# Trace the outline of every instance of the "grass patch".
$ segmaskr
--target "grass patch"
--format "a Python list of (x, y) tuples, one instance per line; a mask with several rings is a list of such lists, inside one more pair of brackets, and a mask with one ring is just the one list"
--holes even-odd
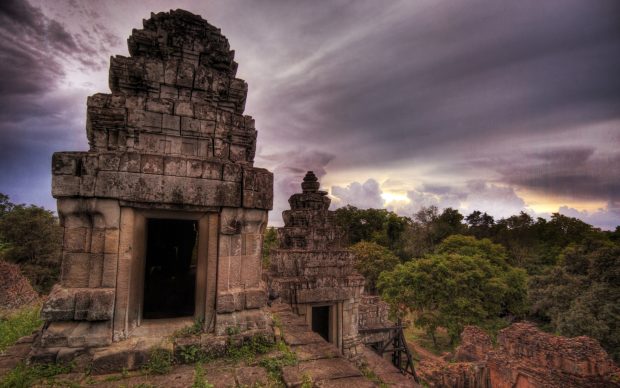
[(314, 384), (312, 379), (308, 374), (304, 374), (302, 377), (302, 381), (301, 388), (313, 388)]
[(27, 306), (17, 311), (10, 313), (5, 316), (0, 316), (0, 353), (5, 351), (10, 346), (14, 344), (18, 339), (31, 333), (42, 325), (42, 321), (39, 316), (40, 308), (39, 304), (31, 306)]
[(246, 341), (241, 346), (237, 346), (231, 341), (229, 341), (226, 352), (226, 357), (236, 362), (243, 361), (250, 363), (254, 361), (257, 355), (265, 354), (273, 350), (274, 346), (273, 342), (266, 337), (261, 335), (257, 335)]
[(264, 368), (265, 368), (269, 376), (270, 380), (280, 382), (282, 382), (282, 369), (286, 366), (297, 365), (298, 363), (297, 355), (282, 341), (278, 341), (276, 348), (281, 353), (274, 357), (266, 358), (260, 361), (259, 365)]
[(432, 337), (423, 329), (412, 324), (404, 330), (405, 337), (407, 341), (416, 343), (416, 344), (425, 349), (438, 356), (440, 356), (447, 352), (450, 352), (454, 350), (455, 345), (450, 343), (450, 337), (447, 332), (447, 331), (442, 328), (438, 328), (435, 335), (436, 345), (433, 341)]
[(193, 324), (182, 328), (176, 331), (172, 335), (172, 339), (177, 338), (188, 337), (198, 335), (202, 333), (204, 321), (203, 319), (196, 319)]
[(142, 370), (147, 374), (165, 374), (169, 373), (172, 369), (173, 363), (173, 356), (172, 352), (166, 349), (160, 348), (154, 348), (150, 353), (148, 362), (143, 366)]
[[(5, 375), (0, 382), (0, 388), (28, 388), (32, 386), (38, 381), (46, 379), (48, 384), (53, 386), (60, 382), (54, 381), (53, 377), (57, 375), (71, 372), (73, 368), (73, 364), (37, 364), (29, 366), (21, 363)], [(65, 385), (69, 382), (63, 382), (64, 386), (72, 386), (70, 385)]]

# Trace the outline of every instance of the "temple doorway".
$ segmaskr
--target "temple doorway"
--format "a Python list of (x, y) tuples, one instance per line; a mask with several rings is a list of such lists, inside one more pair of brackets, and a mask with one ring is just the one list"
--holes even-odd
[(312, 306), (312, 330), (323, 337), (326, 341), (330, 342), (332, 339), (330, 338), (331, 328), (331, 306)]
[(147, 219), (147, 237), (144, 282), (143, 319), (155, 319), (194, 316), (195, 310), (198, 222), (193, 220), (158, 219)]

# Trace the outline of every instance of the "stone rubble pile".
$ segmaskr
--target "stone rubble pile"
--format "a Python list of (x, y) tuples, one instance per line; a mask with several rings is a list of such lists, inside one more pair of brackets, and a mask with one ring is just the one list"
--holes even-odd
[(20, 308), (39, 300), (39, 295), (33, 288), (27, 278), (23, 276), (18, 265), (0, 260), (0, 310), (11, 310)]
[(525, 322), (514, 324), (500, 331), (497, 337), (498, 346), (494, 347), (490, 336), (480, 329), (472, 326), (466, 327), (461, 335), (461, 344), (455, 351), (455, 363), (449, 363), (425, 360), (418, 365), (418, 373), (426, 382), (435, 387), (523, 388), (528, 387), (550, 388), (555, 387), (571, 388), (584, 387), (620, 387), (620, 371), (597, 341), (588, 337), (567, 338), (542, 332), (533, 324)]

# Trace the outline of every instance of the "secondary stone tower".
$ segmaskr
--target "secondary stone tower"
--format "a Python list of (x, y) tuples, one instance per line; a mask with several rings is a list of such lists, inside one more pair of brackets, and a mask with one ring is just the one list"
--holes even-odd
[(204, 322), (203, 331), (222, 335), (231, 325), (240, 331), (265, 328), (269, 319), (262, 308), (266, 302), (266, 288), (261, 279), (261, 258), (262, 236), (272, 204), (273, 174), (267, 170), (253, 167), (257, 134), (252, 117), (243, 114), (248, 89), (246, 82), (235, 77), (237, 66), (227, 40), (219, 30), (200, 17), (181, 10), (151, 15), (142, 29), (134, 29), (128, 40), (130, 57), (116, 56), (111, 58), (109, 77), (110, 94), (96, 94), (88, 98), (86, 131), (90, 148), (88, 152), (61, 152), (54, 154), (52, 164), (52, 192), (58, 203), (58, 212), (64, 231), (61, 279), (42, 309), (42, 317), (48, 322), (40, 340), (40, 347), (52, 349), (96, 347), (140, 335), (140, 327), (165, 327), (179, 320)]
[(352, 359), (358, 358), (361, 350), (361, 343), (358, 334), (358, 320), (360, 300), (363, 291), (364, 279), (354, 268), (355, 260), (354, 254), (346, 248), (346, 236), (343, 230), (336, 225), (334, 212), (328, 210), (331, 200), (327, 196), (327, 192), (319, 190), (320, 185), (314, 173), (310, 170), (301, 183), (302, 193), (293, 194), (288, 201), (292, 209), (283, 212), (284, 227), (278, 229), (278, 248), (271, 251), (270, 258), (270, 268), (267, 274), (272, 294), (277, 296), (281, 302), (291, 305), (296, 313), (304, 317), (313, 330), (338, 347), (343, 354)]

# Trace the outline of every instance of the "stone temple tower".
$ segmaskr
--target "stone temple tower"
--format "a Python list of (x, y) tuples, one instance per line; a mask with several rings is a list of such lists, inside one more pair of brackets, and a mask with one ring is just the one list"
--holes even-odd
[(140, 328), (171, 325), (175, 322), (203, 322), (203, 331), (221, 335), (230, 326), (242, 331), (265, 328), (269, 319), (262, 309), (266, 302), (266, 288), (261, 279), (260, 259), (263, 233), (272, 204), (273, 174), (253, 166), (257, 134), (252, 117), (243, 114), (247, 92), (247, 82), (235, 77), (237, 66), (227, 40), (219, 30), (200, 17), (181, 10), (151, 15), (142, 29), (134, 29), (128, 40), (130, 57), (116, 56), (111, 58), (109, 81), (111, 93), (88, 97), (86, 130), (90, 149), (85, 152), (61, 152), (54, 154), (52, 164), (52, 193), (57, 200), (64, 236), (61, 278), (42, 309), (42, 317), (48, 322), (40, 340), (40, 347), (52, 349), (100, 347), (140, 334)]
[(284, 227), (278, 229), (278, 248), (271, 251), (270, 258), (270, 267), (267, 275), (272, 295), (277, 297), (280, 302), (291, 305), (296, 313), (304, 317), (309, 326), (327, 340), (337, 346), (343, 354), (352, 359), (358, 358), (361, 347), (358, 331), (359, 309), (365, 279), (354, 269), (355, 259), (354, 253), (346, 249), (345, 232), (335, 224), (334, 212), (328, 210), (331, 200), (327, 196), (327, 192), (319, 190), (320, 185), (314, 173), (310, 170), (301, 183), (302, 192), (294, 194), (288, 199), (291, 209), (283, 212)]

